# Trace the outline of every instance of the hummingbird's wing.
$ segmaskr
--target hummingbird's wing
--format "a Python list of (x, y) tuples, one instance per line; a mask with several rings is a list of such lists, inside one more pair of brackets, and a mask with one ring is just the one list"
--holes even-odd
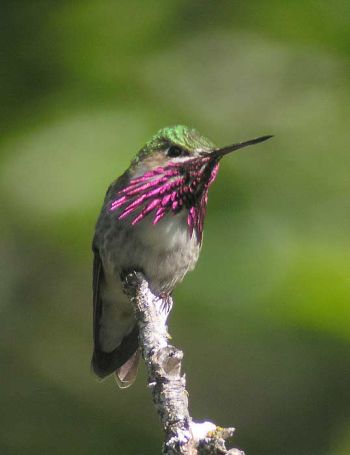
[(93, 370), (100, 378), (104, 378), (116, 371), (116, 377), (119, 387), (126, 387), (131, 385), (134, 380), (136, 375), (139, 356), (138, 351), (138, 329), (136, 324), (131, 332), (123, 338), (122, 342), (111, 352), (106, 352), (102, 350), (100, 343), (100, 322), (103, 310), (103, 302), (101, 298), (101, 286), (104, 280), (103, 266), (98, 249), (93, 245), (94, 258), (93, 265), (93, 330), (94, 350), (92, 360), (92, 366)]

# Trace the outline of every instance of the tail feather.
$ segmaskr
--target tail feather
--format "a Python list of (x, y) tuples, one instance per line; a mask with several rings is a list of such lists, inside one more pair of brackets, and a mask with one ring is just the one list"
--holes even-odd
[(133, 384), (136, 378), (138, 370), (139, 361), (140, 353), (139, 348), (129, 359), (128, 361), (119, 368), (117, 370), (115, 374), (115, 378), (117, 383), (120, 388), (126, 388)]

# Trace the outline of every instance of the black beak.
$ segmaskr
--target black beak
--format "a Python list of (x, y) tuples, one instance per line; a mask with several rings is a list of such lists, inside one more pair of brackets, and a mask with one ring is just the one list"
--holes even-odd
[(273, 137), (272, 135), (268, 135), (260, 137), (250, 140), (230, 145), (222, 148), (214, 149), (211, 153), (211, 155), (219, 159), (223, 156), (236, 150), (265, 141)]

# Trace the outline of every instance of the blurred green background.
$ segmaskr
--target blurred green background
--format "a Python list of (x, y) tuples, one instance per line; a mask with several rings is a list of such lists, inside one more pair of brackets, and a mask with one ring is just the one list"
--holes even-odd
[(2, 1), (0, 14), (1, 234), (1, 330), (0, 454), (159, 454), (163, 436), (145, 382), (144, 368), (133, 388), (120, 392), (112, 379), (99, 385), (90, 372), (91, 336), (91, 236), (107, 185), (124, 170), (144, 142), (161, 127), (178, 123), (192, 125), (220, 145), (272, 133), (274, 140), (226, 158), (210, 193), (204, 245), (198, 267), (175, 292), (176, 303), (169, 323), (174, 343), (185, 350), (185, 366), (193, 418), (239, 428), (233, 443), (251, 455), (350, 455), (350, 180), (349, 176), (350, 60), (350, 3), (344, 0), (326, 1), (139, 1), (78, 0), (72, 1)]

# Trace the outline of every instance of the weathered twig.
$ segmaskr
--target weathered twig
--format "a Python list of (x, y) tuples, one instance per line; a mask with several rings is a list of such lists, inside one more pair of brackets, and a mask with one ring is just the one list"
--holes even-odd
[(221, 428), (210, 422), (196, 423), (192, 421), (188, 409), (188, 394), (185, 387), (185, 375), (181, 375), (181, 363), (183, 356), (183, 352), (168, 343), (169, 337), (166, 323), (172, 304), (171, 296), (163, 299), (152, 294), (142, 274), (137, 272), (128, 274), (124, 280), (125, 290), (128, 294), (134, 306), (139, 329), (139, 340), (142, 354), (148, 370), (149, 386), (152, 390), (153, 400), (165, 432), (165, 441), (162, 452), (167, 455), (198, 455), (207, 454), (222, 455), (226, 454), (233, 455), (244, 455), (244, 453), (236, 449), (227, 450), (225, 446), (225, 440), (233, 435), (234, 428)]

